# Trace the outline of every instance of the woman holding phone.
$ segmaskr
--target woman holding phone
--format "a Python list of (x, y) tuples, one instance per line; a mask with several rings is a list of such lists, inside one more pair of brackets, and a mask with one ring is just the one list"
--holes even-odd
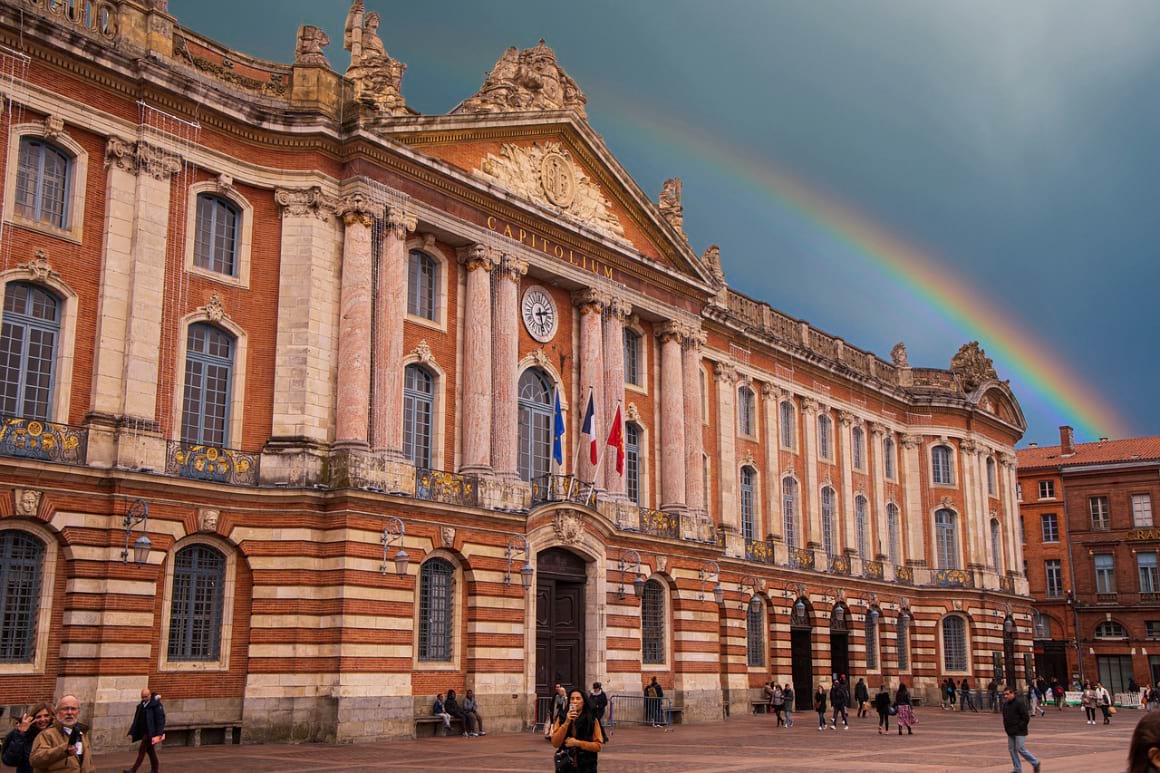
[(567, 712), (562, 720), (557, 718), (552, 728), (551, 741), (555, 750), (555, 770), (559, 773), (597, 773), (598, 755), (602, 748), (604, 739), (600, 723), (583, 691), (573, 687), (568, 693)]
[(53, 717), (53, 708), (47, 704), (42, 703), (33, 707), (30, 711), (25, 713), (4, 741), (2, 760), (4, 764), (16, 768), (18, 773), (32, 773), (33, 769), (29, 760), (33, 742), (39, 733), (51, 726)]

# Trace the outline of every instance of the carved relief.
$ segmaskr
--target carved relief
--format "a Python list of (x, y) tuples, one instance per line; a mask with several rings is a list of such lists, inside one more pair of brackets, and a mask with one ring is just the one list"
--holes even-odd
[(921, 436), (911, 435), (903, 435), (899, 440), (906, 449), (911, 449), (915, 448), (920, 444), (922, 440)]
[(216, 532), (220, 516), (220, 510), (209, 508), (200, 508), (198, 511), (198, 525), (199, 531), (206, 532)]
[(453, 549), (456, 531), (452, 526), (441, 526), (439, 532), (441, 548), (449, 549)]
[(323, 50), (330, 42), (328, 35), (320, 28), (309, 25), (299, 26), (294, 65), (307, 65), (330, 67)]
[(973, 455), (979, 451), (980, 447), (976, 441), (969, 439), (960, 440), (960, 449), (964, 454)]
[(385, 115), (404, 115), (408, 113), (401, 92), (401, 82), (406, 68), (405, 64), (389, 56), (378, 33), (381, 17), (377, 12), (366, 12), (364, 0), (354, 0), (345, 24), (344, 48), (351, 52), (351, 61), (345, 76), (355, 84), (355, 99), (368, 108)]
[(756, 468), (757, 464), (757, 461), (752, 452), (747, 450), (745, 454), (741, 460), (741, 466), (748, 466)]
[(656, 571), (659, 573), (665, 573), (667, 566), (667, 557), (662, 555), (658, 555), (655, 560), (656, 566)]
[(736, 369), (730, 365), (725, 363), (717, 362), (714, 366), (714, 376), (716, 381), (725, 385), (732, 385), (737, 379), (738, 375)]
[(14, 493), (15, 499), (15, 514), (21, 516), (27, 516), (32, 517), (38, 514), (42, 497), (42, 491), (34, 489), (23, 489), (17, 488)]
[(502, 187), (523, 198), (545, 206), (618, 240), (625, 241), (624, 229), (609, 203), (596, 184), (575, 165), (569, 152), (558, 142), (545, 142), (526, 147), (508, 143), (501, 147), (499, 155), (489, 154), (479, 169), (472, 171), (475, 176)]
[(43, 127), (44, 137), (50, 140), (54, 140), (60, 137), (64, 132), (64, 120), (61, 116), (50, 114), (44, 118)]
[(682, 183), (681, 178), (672, 178), (664, 181), (660, 195), (658, 207), (661, 215), (681, 236), (687, 238), (683, 230), (683, 207), (681, 199)]
[(907, 348), (904, 342), (899, 342), (891, 349), (891, 358), (894, 365), (898, 367), (909, 367), (908, 361)]
[(407, 234), (413, 232), (418, 226), (418, 220), (416, 215), (398, 206), (387, 206), (385, 212), (385, 222), (389, 233), (397, 239), (402, 240), (406, 238)]
[(335, 213), (342, 217), (346, 225), (360, 224), (369, 227), (373, 224), (375, 219), (384, 216), (384, 205), (373, 203), (362, 191), (357, 191), (338, 200)]
[(719, 288), (725, 286), (725, 278), (720, 258), (720, 248), (714, 244), (707, 248), (702, 256), (702, 261), (713, 279), (715, 285)]
[(433, 361), (433, 356), (431, 348), (425, 339), (421, 339), (412, 352), (413, 355), (417, 358), (420, 363), (429, 363)]
[(554, 524), (554, 530), (557, 537), (563, 544), (571, 544), (579, 540), (583, 532), (583, 512), (572, 509), (561, 509), (556, 512)]
[(546, 371), (550, 371), (551, 365), (550, 361), (545, 352), (542, 348), (537, 348), (531, 355), (534, 362), (538, 367)]
[(479, 92), (465, 100), (456, 112), (487, 113), (571, 110), (584, 119), (586, 98), (572, 78), (559, 66), (554, 51), (541, 39), (536, 47), (522, 50), (512, 47), (506, 49), (484, 81)]
[(337, 199), (323, 193), (321, 188), (317, 186), (307, 188), (279, 188), (275, 190), (275, 201), (282, 209), (282, 217), (304, 217), (313, 216), (325, 222), (329, 221), (337, 206)]
[(220, 296), (216, 293), (211, 296), (210, 300), (205, 306), (200, 307), (199, 311), (203, 311), (209, 320), (215, 322), (220, 322), (224, 319), (230, 318), (226, 312)]
[(46, 253), (42, 250), (37, 250), (34, 259), (18, 267), (30, 273), (32, 279), (42, 283), (46, 282), (51, 278), (58, 278), (59, 276), (52, 268), (48, 260)]
[(972, 341), (959, 349), (952, 359), (950, 368), (953, 374), (957, 376), (965, 391), (971, 392), (984, 382), (998, 378), (991, 359), (985, 353), (978, 341)]
[(179, 157), (163, 149), (142, 141), (133, 142), (114, 137), (110, 137), (106, 145), (106, 167), (114, 167), (133, 174), (143, 171), (159, 180), (166, 180), (181, 169), (182, 161)]
[(633, 422), (640, 422), (640, 412), (635, 403), (629, 403), (625, 416), (626, 421)]

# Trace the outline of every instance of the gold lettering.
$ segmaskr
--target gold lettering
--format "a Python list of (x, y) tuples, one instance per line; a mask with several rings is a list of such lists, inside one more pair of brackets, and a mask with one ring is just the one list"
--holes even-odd
[(553, 251), (556, 257), (562, 259), (564, 254), (563, 249), (561, 246), (558, 245), (553, 248)]
[(613, 268), (606, 266), (604, 270), (605, 278), (612, 280), (613, 276)]
[(510, 225), (506, 226), (505, 225), (504, 234), (507, 238), (512, 238), (513, 235), (512, 230)]
[(496, 220), (495, 216), (487, 216), (487, 227), (491, 230), (496, 231)]
[(527, 235), (524, 229), (520, 228), (518, 232), (519, 236), (518, 241), (523, 244)]
[(545, 254), (549, 254), (548, 243), (547, 239), (541, 238), (541, 244), (542, 250)]

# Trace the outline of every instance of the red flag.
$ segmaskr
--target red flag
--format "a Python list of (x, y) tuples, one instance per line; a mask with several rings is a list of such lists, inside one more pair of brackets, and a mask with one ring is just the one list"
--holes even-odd
[(624, 435), (622, 427), (620, 404), (618, 404), (607, 440), (607, 445), (615, 447), (617, 451), (616, 462), (616, 472), (623, 477), (624, 471), (625, 454)]

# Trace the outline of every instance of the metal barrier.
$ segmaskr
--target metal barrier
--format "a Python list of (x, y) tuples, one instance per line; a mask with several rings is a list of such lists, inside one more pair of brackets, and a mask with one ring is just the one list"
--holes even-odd
[(538, 731), (547, 733), (551, 726), (552, 720), (552, 709), (554, 697), (550, 696), (548, 697), (537, 697), (535, 711), (535, 720), (531, 727), (532, 732)]
[(610, 698), (605, 725), (612, 730), (619, 724), (636, 724), (668, 727), (672, 725), (672, 703), (670, 698), (652, 698), (641, 695), (612, 694)]

